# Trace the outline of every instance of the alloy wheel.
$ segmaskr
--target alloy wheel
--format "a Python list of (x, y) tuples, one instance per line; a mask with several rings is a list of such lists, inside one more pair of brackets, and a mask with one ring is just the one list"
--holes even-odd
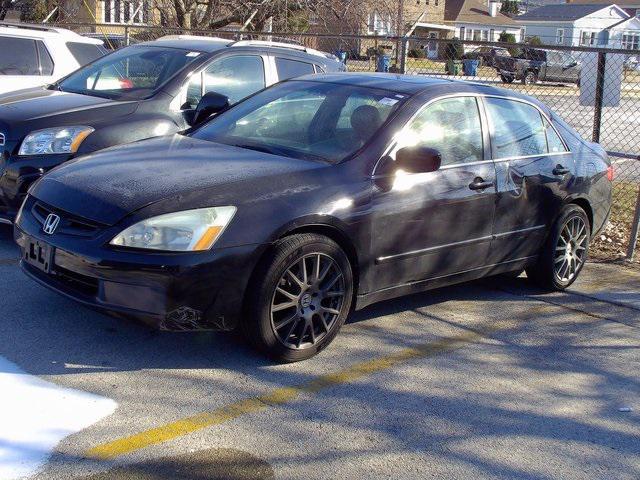
[(558, 239), (555, 251), (554, 264), (554, 273), (559, 281), (563, 282), (567, 282), (572, 280), (578, 272), (585, 260), (588, 243), (588, 235), (587, 226), (584, 220), (578, 216), (572, 216), (565, 224)]
[(320, 341), (329, 333), (340, 315), (345, 301), (345, 284), (344, 275), (336, 261), (326, 254), (313, 253), (305, 255), (289, 265), (280, 279), (273, 294), (271, 306), (271, 326), (278, 340), (287, 347), (295, 349), (302, 349), (311, 347)]

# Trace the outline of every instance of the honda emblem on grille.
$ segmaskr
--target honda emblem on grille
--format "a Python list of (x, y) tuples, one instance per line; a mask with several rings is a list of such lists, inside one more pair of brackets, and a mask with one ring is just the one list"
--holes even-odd
[(0, 146), (4, 146), (5, 144), (5, 136), (4, 134), (0, 132)]
[(60, 221), (60, 217), (56, 214), (50, 213), (46, 218), (43, 226), (43, 230), (45, 234), (51, 235), (55, 232), (58, 226)]

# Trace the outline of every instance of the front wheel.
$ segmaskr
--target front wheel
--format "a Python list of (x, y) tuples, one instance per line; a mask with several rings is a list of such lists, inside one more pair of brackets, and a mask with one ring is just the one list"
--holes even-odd
[(550, 290), (563, 290), (570, 286), (576, 279), (584, 265), (587, 257), (590, 240), (590, 223), (585, 211), (580, 207), (574, 204), (565, 206), (555, 223), (536, 264), (526, 269), (527, 276), (543, 288)]
[(258, 267), (248, 290), (246, 316), (243, 323), (244, 333), (249, 341), (272, 358), (284, 362), (293, 362), (310, 358), (322, 350), (334, 339), (347, 317), (350, 310), (353, 294), (353, 275), (348, 257), (334, 241), (324, 236), (313, 234), (299, 234), (282, 239), (274, 245), (273, 249)]

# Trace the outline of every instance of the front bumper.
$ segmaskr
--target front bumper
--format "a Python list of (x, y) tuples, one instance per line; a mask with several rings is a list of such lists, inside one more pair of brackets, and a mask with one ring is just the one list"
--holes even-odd
[[(192, 254), (174, 254), (126, 251), (88, 245), (85, 249), (80, 244), (84, 240), (71, 239), (61, 234), (47, 235), (32, 226), (27, 218), (14, 228), (14, 237), (21, 250), (21, 268), (31, 278), (50, 289), (92, 308), (117, 316), (132, 318), (162, 330), (233, 330), (240, 320), (245, 289), (263, 249), (257, 245), (242, 246)], [(46, 272), (26, 260), (33, 240), (49, 245), (54, 249), (50, 266)]]
[[(19, 157), (6, 151), (0, 163), (0, 220), (13, 221), (27, 194), (29, 187), (37, 180), (54, 167), (74, 158), (74, 155), (62, 154), (31, 156)], [(13, 142), (15, 149), (19, 142)]]

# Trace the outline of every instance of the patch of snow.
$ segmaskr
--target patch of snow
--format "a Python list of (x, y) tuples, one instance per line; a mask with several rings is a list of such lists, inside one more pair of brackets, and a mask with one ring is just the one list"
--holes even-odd
[(0, 356), (0, 479), (11, 480), (28, 476), (35, 473), (47, 459), (57, 444), (67, 436), (86, 428), (112, 413), (117, 407), (117, 403), (110, 399), (73, 389), (63, 388), (22, 371), (14, 364)]

